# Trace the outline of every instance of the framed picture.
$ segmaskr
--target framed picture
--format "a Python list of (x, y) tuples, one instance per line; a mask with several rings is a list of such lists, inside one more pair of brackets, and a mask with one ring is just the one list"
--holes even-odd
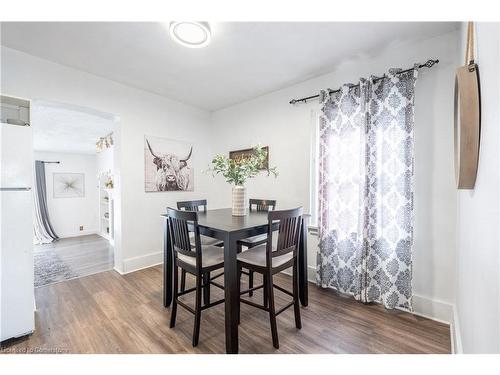
[(54, 198), (81, 198), (85, 196), (85, 178), (83, 173), (53, 173), (53, 194)]
[(192, 144), (185, 142), (169, 139), (151, 136), (145, 136), (144, 143), (145, 185), (145, 192), (185, 191), (194, 191), (194, 168), (192, 167), (193, 153), (193, 148)]
[[(243, 158), (247, 158), (253, 155), (255, 151), (252, 147), (248, 149), (244, 149), (232, 151), (229, 152), (229, 158), (234, 160)], [(259, 169), (263, 170), (267, 170), (269, 167), (269, 146), (265, 146), (261, 148), (266, 151), (266, 159)]]

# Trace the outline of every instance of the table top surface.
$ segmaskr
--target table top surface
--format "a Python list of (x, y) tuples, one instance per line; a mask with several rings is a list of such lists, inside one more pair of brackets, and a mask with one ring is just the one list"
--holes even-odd
[[(268, 212), (262, 211), (249, 211), (247, 215), (243, 216), (232, 216), (232, 208), (225, 208), (223, 209), (217, 209), (198, 212), (198, 225), (200, 226), (218, 230), (231, 232), (241, 230), (254, 228), (268, 225)], [(168, 216), (166, 214), (162, 214), (163, 218)], [(304, 214), (305, 218), (311, 216)]]

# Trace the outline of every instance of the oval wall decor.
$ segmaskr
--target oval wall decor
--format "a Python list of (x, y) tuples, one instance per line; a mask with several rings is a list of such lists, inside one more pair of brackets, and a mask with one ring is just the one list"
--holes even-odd
[(480, 135), (480, 122), (481, 118), (480, 105), (480, 86), (478, 65), (474, 63), (473, 22), (468, 23), (466, 56), (465, 66), (458, 68), (456, 72), (455, 89), (454, 137), (455, 155), (455, 176), (458, 189), (473, 189), (475, 184), (477, 173), (479, 155)]

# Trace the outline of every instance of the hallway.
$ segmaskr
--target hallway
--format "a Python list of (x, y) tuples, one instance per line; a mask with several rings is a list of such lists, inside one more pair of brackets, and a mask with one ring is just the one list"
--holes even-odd
[(61, 239), (50, 244), (38, 245), (34, 245), (35, 287), (39, 287), (63, 281), (94, 274), (100, 272), (111, 270), (114, 265), (113, 248), (107, 240), (95, 234), (77, 237)]

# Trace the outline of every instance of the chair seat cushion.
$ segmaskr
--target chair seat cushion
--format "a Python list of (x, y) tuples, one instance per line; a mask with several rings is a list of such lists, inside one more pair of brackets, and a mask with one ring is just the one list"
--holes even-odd
[[(204, 235), (200, 235), (201, 246), (202, 245), (214, 245), (222, 243), (223, 242), (218, 239), (214, 238), (205, 236)], [(189, 234), (191, 246), (194, 247), (195, 247), (195, 236), (193, 232), (190, 232)]]
[(246, 238), (239, 241), (240, 242), (243, 244), (253, 244), (262, 242), (267, 240), (267, 234), (261, 234), (263, 235), (259, 235), (251, 237)]
[[(212, 267), (213, 266), (224, 263), (224, 248), (215, 246), (207, 245), (209, 246), (202, 246), (202, 268)], [(188, 256), (178, 253), (178, 259), (184, 262), (193, 266), (196, 266), (196, 257), (192, 257)]]
[[(237, 257), (238, 261), (248, 264), (264, 267), (266, 266), (266, 244), (263, 244), (238, 254)], [(289, 261), (293, 257), (293, 253), (291, 252), (284, 255), (272, 258), (272, 267), (275, 268), (280, 266)]]

